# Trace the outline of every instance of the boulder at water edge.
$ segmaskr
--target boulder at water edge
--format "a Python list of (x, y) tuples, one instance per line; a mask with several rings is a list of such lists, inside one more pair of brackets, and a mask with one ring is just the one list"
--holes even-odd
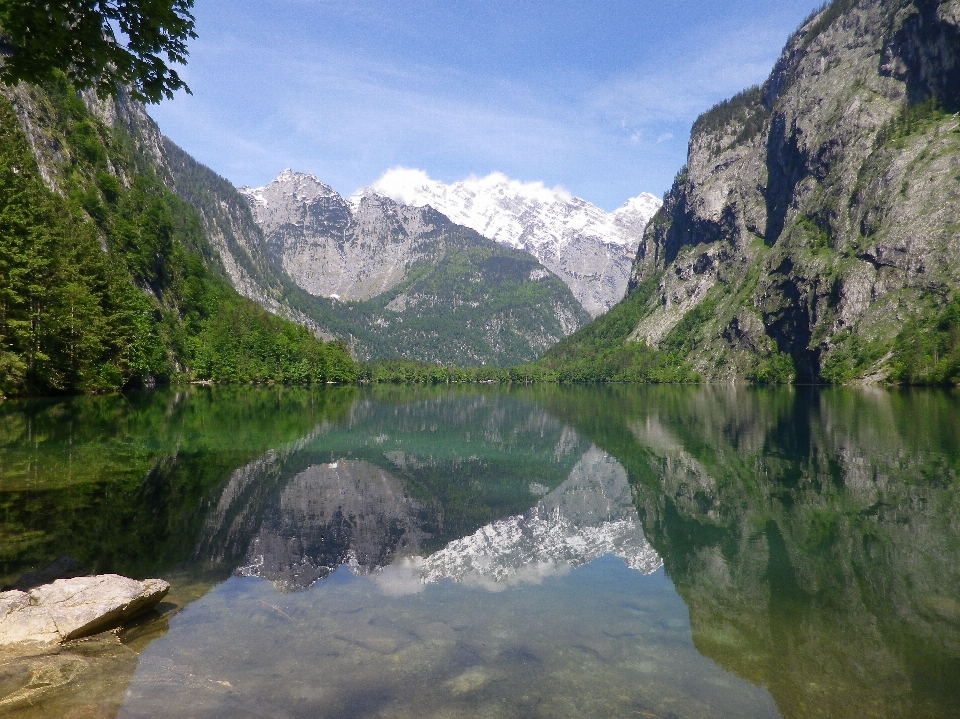
[(135, 580), (118, 575), (102, 575), (62, 579), (34, 588), (27, 592), (16, 590), (0, 593), (0, 651), (30, 651), (53, 647), (69, 640), (98, 633), (115, 627), (135, 616), (155, 607), (169, 590), (169, 583), (159, 579)]

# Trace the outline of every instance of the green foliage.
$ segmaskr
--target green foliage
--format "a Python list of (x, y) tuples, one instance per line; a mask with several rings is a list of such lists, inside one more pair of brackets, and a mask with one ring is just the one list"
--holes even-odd
[(345, 347), (337, 343), (320, 343), (304, 328), (279, 318), (234, 295), (227, 295), (221, 298), (219, 306), (192, 342), (193, 374), (197, 379), (219, 382), (264, 382), (295, 383), (354, 382), (358, 376), (357, 368)]
[(0, 215), (0, 396), (31, 391), (102, 391), (124, 385), (134, 376), (149, 374), (161, 350), (151, 329), (149, 301), (129, 284), (126, 273), (102, 251), (95, 227), (81, 217), (79, 209), (45, 188), (27, 142), (8, 103), (0, 103)]
[(66, 161), (59, 169), (66, 198), (51, 191), (42, 180), (30, 146), (9, 103), (0, 104), (0, 395), (111, 391), (147, 383), (194, 378), (219, 381), (296, 382), (353, 381), (357, 371), (344, 346), (323, 344), (301, 329), (263, 312), (206, 269), (213, 257), (196, 212), (164, 188), (154, 176), (134, 173), (127, 188), (106, 167), (133, 168), (134, 161), (61, 82), (48, 94), (58, 126), (46, 129), (63, 138)]
[(886, 353), (889, 348), (886, 342), (868, 342), (854, 332), (847, 331), (834, 336), (833, 346), (823, 361), (819, 377), (822, 382), (834, 384), (844, 384), (863, 377)]
[(691, 132), (692, 136), (717, 133), (732, 123), (736, 123), (742, 126), (733, 144), (737, 144), (748, 141), (762, 132), (766, 126), (770, 112), (763, 103), (762, 89), (758, 86), (753, 86), (719, 103), (703, 114), (695, 121)]
[(797, 375), (792, 358), (788, 354), (779, 352), (772, 352), (769, 356), (757, 358), (756, 365), (745, 375), (749, 381), (761, 384), (774, 384), (779, 385), (792, 383)]
[(0, 82), (13, 86), (20, 81), (39, 84), (47, 81), (62, 71), (77, 88), (95, 87), (102, 97), (115, 93), (116, 86), (129, 87), (136, 99), (157, 103), (164, 97), (171, 98), (176, 90), (188, 88), (168, 63), (184, 64), (187, 56), (186, 40), (194, 37), (194, 19), (190, 12), (194, 0), (61, 0), (41, 3), (30, 0), (0, 0), (0, 47), (6, 56), (0, 70)]
[(532, 367), (561, 382), (689, 382), (699, 380), (698, 376), (675, 350), (661, 351), (648, 347), (645, 342), (629, 341), (629, 337), (639, 323), (649, 312), (649, 302), (655, 291), (660, 277), (655, 275), (645, 281), (606, 314), (557, 344)]
[(805, 214), (800, 214), (796, 220), (795, 225), (804, 241), (804, 245), (810, 249), (814, 253), (831, 248), (830, 236), (826, 229), (822, 228), (813, 218)]
[(361, 383), (368, 384), (436, 385), (449, 384), (502, 383), (511, 381), (511, 370), (493, 367), (453, 367), (400, 359), (391, 359), (374, 362), (361, 367), (358, 378)]
[(919, 319), (908, 324), (897, 337), (894, 345), (891, 380), (905, 384), (924, 385), (960, 385), (960, 297), (956, 297), (930, 319)]
[(703, 340), (702, 327), (708, 322), (715, 317), (715, 311), (718, 303), (716, 299), (705, 299), (686, 313), (673, 329), (666, 335), (661, 343), (663, 349), (674, 352), (680, 355), (687, 355), (697, 347)]
[(931, 96), (923, 102), (912, 105), (908, 103), (903, 106), (897, 114), (880, 129), (875, 140), (875, 146), (879, 148), (885, 145), (896, 145), (905, 138), (915, 134), (924, 132), (945, 118), (948, 114), (936, 98)]

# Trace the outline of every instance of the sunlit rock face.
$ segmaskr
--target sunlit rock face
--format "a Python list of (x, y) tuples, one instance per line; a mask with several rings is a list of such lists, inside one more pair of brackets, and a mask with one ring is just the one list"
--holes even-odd
[(364, 573), (389, 563), (396, 554), (416, 553), (426, 534), (419, 528), (417, 517), (418, 504), (405, 495), (402, 483), (393, 475), (365, 461), (342, 461), (311, 466), (294, 477), (282, 490), (277, 504), (267, 509), (260, 529), (251, 542), (245, 564), (236, 570), (240, 576), (257, 576), (271, 581), (279, 591), (292, 591), (307, 588), (345, 563), (358, 572)]
[(498, 591), (516, 583), (541, 581), (545, 577), (563, 573), (607, 554), (618, 556), (631, 568), (646, 574), (656, 571), (663, 562), (647, 541), (633, 504), (625, 470), (614, 458), (594, 447), (586, 453), (565, 482), (547, 495), (525, 514), (510, 517), (487, 525), (470, 535), (450, 543), (443, 549), (425, 558), (408, 559), (386, 569), (377, 579), (387, 592), (398, 593), (417, 590), (419, 584), (449, 579)]
[[(633, 268), (631, 288), (646, 283), (653, 292), (633, 336), (653, 347), (669, 348), (668, 335), (698, 306), (697, 338), (685, 355), (703, 377), (720, 382), (757, 377), (757, 367), (779, 353), (788, 354), (800, 382), (878, 382), (897, 373), (896, 339), (908, 318), (935, 318), (956, 290), (960, 267), (956, 226), (960, 210), (957, 186), (956, 112), (960, 110), (960, 4), (954, 1), (861, 0), (825, 3), (790, 37), (767, 81), (706, 112), (693, 123), (686, 164), (667, 194), (658, 218), (648, 225)], [(947, 111), (904, 130), (903, 109), (929, 101)]]
[(353, 206), (312, 175), (285, 170), (266, 186), (258, 188), (240, 188), (239, 192), (247, 199), (254, 217), (266, 237), (269, 250), (281, 263), (286, 274), (310, 294), (344, 300), (365, 300), (390, 290), (407, 276), (409, 268), (435, 250), (436, 234), (431, 211), (401, 206), (385, 198), (369, 197), (366, 201)]
[(432, 206), (458, 224), (468, 227), (499, 243), (529, 252), (567, 284), (584, 309), (594, 317), (604, 313), (625, 295), (632, 261), (647, 224), (663, 203), (651, 193), (641, 193), (610, 213), (559, 188), (549, 188), (538, 182), (526, 183), (513, 180), (498, 172), (481, 178), (473, 177), (448, 185), (430, 178), (423, 171), (397, 168), (384, 174), (376, 183), (355, 193), (349, 200), (357, 206), (368, 196), (385, 196), (405, 205), (416, 207)]

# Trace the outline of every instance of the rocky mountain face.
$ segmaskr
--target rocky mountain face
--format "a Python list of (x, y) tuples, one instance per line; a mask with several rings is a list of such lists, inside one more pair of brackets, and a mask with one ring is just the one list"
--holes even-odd
[(269, 185), (258, 189), (241, 188), (240, 192), (247, 199), (256, 221), (267, 239), (267, 250), (281, 265), (289, 277), (310, 294), (346, 301), (369, 299), (392, 289), (405, 279), (414, 265), (428, 259), (433, 253), (435, 242), (430, 234), (435, 228), (429, 213), (420, 209), (400, 206), (385, 198), (373, 195), (365, 198), (354, 207), (314, 176), (285, 170)]
[(431, 179), (421, 171), (398, 168), (388, 172), (370, 187), (358, 191), (349, 199), (355, 204), (372, 195), (386, 196), (402, 204), (419, 207), (431, 206), (452, 220), (504, 245), (528, 251), (569, 286), (577, 300), (592, 317), (598, 317), (624, 297), (634, 254), (647, 223), (663, 203), (648, 192), (631, 199), (610, 214), (586, 201), (559, 189), (549, 189), (538, 183), (520, 183), (497, 172), (482, 178), (472, 178), (449, 185)]
[[(960, 116), (960, 23), (960, 1), (837, 0), (809, 18), (788, 43), (768, 80), (707, 112), (693, 125), (687, 163), (646, 232), (632, 271), (631, 288), (651, 293), (645, 311), (631, 338), (659, 348), (681, 348), (702, 376), (713, 379), (868, 381), (914, 376), (922, 370), (908, 366), (914, 340), (943, 325), (960, 276)], [(945, 346), (914, 362), (936, 368), (948, 352)]]
[(361, 359), (398, 357), (449, 364), (514, 364), (532, 359), (590, 319), (563, 283), (527, 252), (502, 246), (465, 227), (456, 224), (431, 207), (409, 207), (370, 193), (349, 203), (313, 176), (286, 170), (264, 188), (240, 188), (264, 237), (266, 254), (301, 291), (291, 302), (334, 335), (348, 339)]

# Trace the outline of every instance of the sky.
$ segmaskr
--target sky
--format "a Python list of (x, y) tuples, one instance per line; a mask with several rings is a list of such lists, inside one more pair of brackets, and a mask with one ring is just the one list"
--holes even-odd
[(262, 186), (286, 168), (312, 173), (345, 197), (395, 167), (416, 168), (446, 183), (497, 171), (522, 181), (560, 187), (609, 211), (643, 191), (662, 196), (684, 163), (690, 127), (699, 114), (748, 86), (764, 82), (789, 36), (821, 0), (594, 0), (378, 0), (195, 0), (196, 38), (189, 43), (189, 65), (178, 70), (193, 92), (148, 108), (164, 134), (235, 185)]

